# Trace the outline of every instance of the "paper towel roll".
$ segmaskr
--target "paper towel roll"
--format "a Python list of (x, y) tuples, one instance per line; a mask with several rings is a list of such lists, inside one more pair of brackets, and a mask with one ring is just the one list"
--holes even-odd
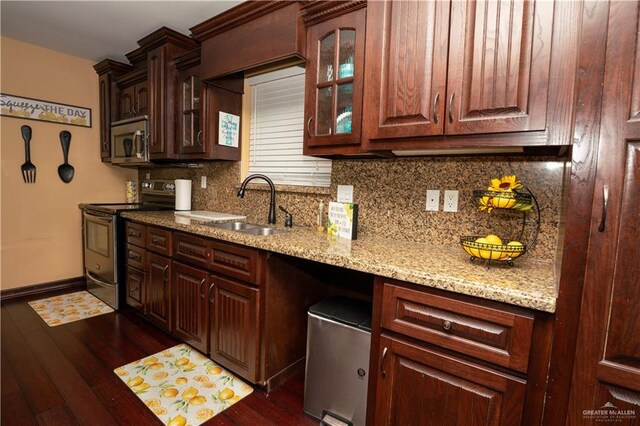
[(175, 210), (184, 211), (191, 210), (191, 197), (192, 181), (188, 179), (175, 179)]

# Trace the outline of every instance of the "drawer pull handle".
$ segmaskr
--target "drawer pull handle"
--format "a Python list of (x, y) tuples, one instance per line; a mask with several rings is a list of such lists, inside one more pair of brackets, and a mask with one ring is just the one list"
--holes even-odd
[(433, 120), (435, 124), (438, 124), (439, 122), (438, 111), (437, 107), (438, 109), (439, 91), (435, 96), (433, 103)]
[(445, 330), (449, 330), (451, 329), (451, 325), (452, 325), (450, 321), (446, 320), (443, 323), (443, 327)]
[(453, 110), (454, 106), (455, 92), (451, 95), (449, 102), (449, 123), (451, 123), (451, 125), (454, 121), (454, 115)]
[(606, 227), (606, 222), (608, 206), (609, 190), (608, 185), (604, 185), (603, 188), (603, 195), (602, 214), (600, 223), (598, 227), (598, 232), (604, 232)]
[(163, 270), (163, 280), (168, 283), (169, 277), (167, 273), (168, 269), (169, 269), (169, 265), (166, 265)]
[(129, 259), (132, 260), (141, 261), (141, 257), (138, 255), (136, 255), (132, 253), (129, 254)]
[(209, 302), (213, 304), (214, 302), (214, 297), (212, 292), (213, 292), (214, 287), (214, 283), (212, 283), (209, 288), (208, 294)]
[(382, 378), (385, 378), (386, 376), (386, 372), (384, 369), (384, 363), (388, 350), (387, 346), (383, 348), (380, 367), (380, 373)]
[(313, 117), (309, 117), (306, 128), (308, 137), (310, 138), (314, 137), (312, 135), (311, 128), (310, 128)]
[(202, 290), (203, 288), (203, 286), (206, 280), (206, 278), (203, 278), (200, 283), (199, 285), (199, 289), (200, 297), (203, 298), (205, 297), (205, 295)]

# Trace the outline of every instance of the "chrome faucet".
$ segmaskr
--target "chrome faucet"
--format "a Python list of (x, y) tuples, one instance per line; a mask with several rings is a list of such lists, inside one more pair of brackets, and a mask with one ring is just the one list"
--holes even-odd
[(237, 197), (244, 198), (246, 186), (252, 180), (258, 178), (265, 180), (268, 184), (270, 188), (270, 200), (268, 218), (268, 224), (276, 224), (275, 194), (275, 187), (271, 179), (266, 176), (262, 174), (254, 174), (245, 178), (240, 187), (237, 193)]

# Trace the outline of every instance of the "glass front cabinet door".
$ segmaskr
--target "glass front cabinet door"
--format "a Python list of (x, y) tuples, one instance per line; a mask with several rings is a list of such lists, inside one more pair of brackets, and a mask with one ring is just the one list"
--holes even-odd
[(181, 153), (205, 153), (205, 147), (200, 122), (200, 102), (201, 98), (200, 89), (200, 81), (198, 75), (194, 73), (183, 73), (181, 77), (180, 88), (181, 92), (179, 118), (179, 149)]
[(359, 152), (361, 132), (364, 44), (366, 9), (361, 8), (349, 13), (309, 26), (307, 36), (307, 56), (305, 106), (305, 153), (326, 155)]

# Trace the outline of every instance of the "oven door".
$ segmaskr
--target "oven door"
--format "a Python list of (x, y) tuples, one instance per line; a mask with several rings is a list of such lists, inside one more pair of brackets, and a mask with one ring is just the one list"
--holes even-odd
[(84, 245), (84, 265), (88, 276), (91, 275), (107, 283), (115, 284), (117, 280), (116, 238), (115, 215), (86, 210), (83, 213)]

